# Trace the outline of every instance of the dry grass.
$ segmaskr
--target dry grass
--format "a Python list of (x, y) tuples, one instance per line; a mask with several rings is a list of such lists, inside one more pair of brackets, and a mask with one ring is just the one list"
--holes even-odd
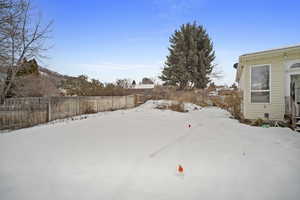
[(170, 105), (169, 108), (170, 110), (178, 112), (186, 112), (184, 108), (184, 104), (182, 103), (177, 103), (179, 104), (174, 103)]
[(216, 106), (227, 110), (231, 113), (234, 118), (239, 120), (242, 122), (246, 121), (243, 116), (241, 112), (241, 108), (242, 96), (240, 92), (235, 90), (227, 90), (221, 94), (223, 95), (215, 96), (208, 96), (209, 90), (207, 89), (187, 90), (181, 91), (183, 90), (178, 90), (174, 87), (168, 87), (158, 86), (153, 89), (152, 94), (152, 99), (158, 100), (159, 99), (163, 99), (172, 100), (180, 102), (189, 102), (198, 105), (202, 107), (211, 106)]
[(154, 100), (164, 99), (177, 101), (180, 102), (187, 102), (195, 104), (204, 107), (209, 105), (209, 99), (206, 90), (178, 90), (174, 87), (168, 87), (158, 86), (153, 89), (153, 90), (151, 95)]
[(187, 112), (184, 108), (184, 104), (181, 102), (174, 102), (169, 105), (159, 105), (156, 107), (157, 109), (166, 110), (170, 110), (178, 112)]

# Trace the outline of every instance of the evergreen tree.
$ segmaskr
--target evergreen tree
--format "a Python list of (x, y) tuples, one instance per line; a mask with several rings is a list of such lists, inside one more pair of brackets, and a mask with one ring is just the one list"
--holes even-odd
[(177, 85), (182, 89), (188, 87), (205, 88), (210, 81), (209, 76), (214, 68), (213, 62), (215, 58), (215, 53), (213, 49), (213, 44), (206, 31), (203, 26), (198, 26), (195, 21), (193, 24), (188, 23), (181, 26), (179, 30), (175, 30), (175, 33), (170, 37), (169, 42), (170, 40), (169, 54), (165, 63), (160, 79), (165, 82), (165, 85)]

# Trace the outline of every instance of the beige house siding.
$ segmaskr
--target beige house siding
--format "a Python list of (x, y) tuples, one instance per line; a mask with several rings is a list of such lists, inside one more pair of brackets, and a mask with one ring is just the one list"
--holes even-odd
[[(285, 74), (286, 68), (284, 63), (288, 60), (296, 59), (300, 59), (300, 49), (295, 50), (283, 52), (274, 52), (259, 54), (251, 54), (245, 55), (240, 57), (239, 61), (239, 65), (241, 73), (239, 84), (239, 88), (243, 91), (243, 98), (242, 111), (245, 118), (250, 119), (264, 118), (264, 113), (269, 113), (269, 119), (276, 120), (281, 120), (284, 118), (285, 110), (285, 91), (286, 85)], [(264, 65), (266, 64), (270, 65), (270, 103), (251, 103), (251, 90), (250, 86), (251, 82), (251, 67), (257, 65)]]
[[(264, 113), (269, 113), (269, 119), (282, 119), (284, 114), (284, 81), (283, 62), (278, 59), (260, 59), (256, 60), (247, 61), (244, 65), (244, 71), (242, 79), (243, 81), (242, 88), (244, 94), (243, 98), (244, 100), (244, 114), (245, 118), (250, 119), (264, 118)], [(251, 94), (250, 81), (251, 77), (250, 76), (251, 72), (250, 71), (252, 66), (256, 65), (260, 65), (263, 64), (270, 64), (270, 103), (251, 103)]]

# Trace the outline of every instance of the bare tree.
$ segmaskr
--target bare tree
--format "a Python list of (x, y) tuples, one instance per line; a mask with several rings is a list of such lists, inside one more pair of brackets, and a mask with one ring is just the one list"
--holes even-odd
[(131, 86), (131, 80), (129, 79), (117, 79), (116, 82), (116, 86), (122, 88), (130, 88)]
[(213, 80), (219, 80), (223, 79), (224, 75), (224, 73), (222, 69), (217, 65), (215, 65), (213, 70), (210, 75), (210, 78)]
[(45, 46), (45, 41), (49, 38), (49, 34), (51, 31), (52, 21), (43, 26), (41, 19), (41, 15), (36, 15), (33, 8), (31, 4), (31, 0), (0, 0), (0, 48), (0, 66), (6, 68), (9, 72), (6, 80), (2, 89), (0, 99), (2, 103), (7, 95), (12, 85), (15, 80), (16, 75), (22, 63), (25, 58), (29, 59), (36, 58), (36, 59), (43, 58), (43, 54), (41, 54), (49, 48)]

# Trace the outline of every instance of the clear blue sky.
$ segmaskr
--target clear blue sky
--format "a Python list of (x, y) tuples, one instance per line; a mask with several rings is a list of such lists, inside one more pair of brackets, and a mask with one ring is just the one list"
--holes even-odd
[(231, 66), (237, 61), (239, 55), (250, 52), (296, 44), (300, 44), (300, 0), (250, 0), (246, 1), (240, 0), (235, 1), (227, 0), (132, 0), (48, 0), (35, 0), (35, 4), (42, 12), (45, 20), (54, 19), (54, 27), (53, 38), (50, 42), (55, 45), (48, 53), (50, 59), (44, 60), (44, 66), (64, 74), (73, 75), (85, 74), (91, 77), (96, 78), (104, 82), (114, 81), (118, 78), (140, 79), (145, 76), (152, 77), (159, 75), (165, 58), (168, 53), (167, 49), (169, 36), (183, 23), (195, 21), (205, 26), (214, 43), (216, 52), (216, 63), (224, 74), (224, 78), (217, 82), (231, 84), (234, 79), (235, 72)]

